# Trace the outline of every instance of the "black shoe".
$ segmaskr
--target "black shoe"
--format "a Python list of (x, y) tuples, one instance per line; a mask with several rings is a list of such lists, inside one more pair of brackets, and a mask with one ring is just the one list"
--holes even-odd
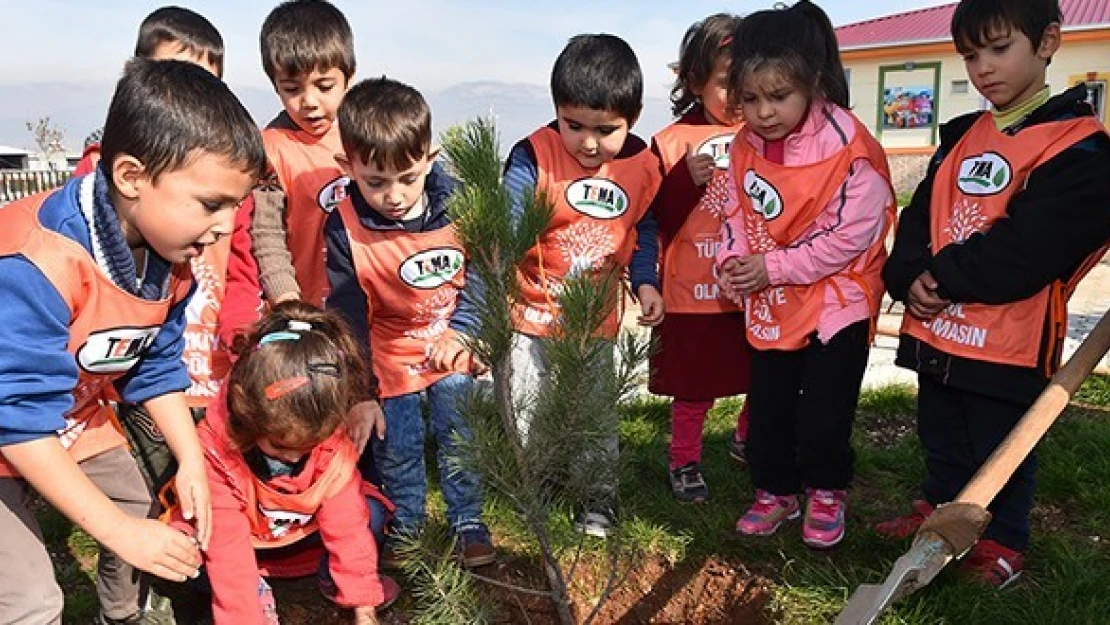
[(676, 499), (680, 503), (705, 504), (708, 499), (708, 489), (700, 470), (700, 466), (696, 463), (692, 462), (671, 471), (671, 480), (672, 490)]

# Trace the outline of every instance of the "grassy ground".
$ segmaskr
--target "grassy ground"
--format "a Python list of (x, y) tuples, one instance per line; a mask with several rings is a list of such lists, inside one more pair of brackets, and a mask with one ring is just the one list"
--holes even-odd
[[(711, 491), (709, 505), (694, 507), (677, 505), (670, 494), (665, 459), (668, 431), (668, 404), (654, 400), (628, 407), (621, 446), (627, 462), (622, 487), (629, 539), (641, 549), (641, 562), (665, 569), (663, 576), (647, 579), (635, 569), (625, 584), (643, 586), (642, 592), (626, 593), (621, 600), (642, 604), (615, 622), (686, 622), (661, 608), (691, 584), (705, 589), (705, 576), (740, 571), (763, 589), (755, 611), (743, 609), (744, 597), (734, 597), (718, 618), (702, 618), (698, 622), (745, 622), (820, 623), (835, 617), (856, 585), (879, 582), (909, 543), (886, 543), (867, 529), (876, 521), (904, 512), (924, 471), (913, 429), (914, 394), (910, 388), (892, 387), (864, 392), (857, 422), (857, 480), (850, 497), (849, 533), (843, 545), (829, 554), (810, 551), (802, 545), (797, 524), (787, 526), (771, 539), (737, 538), (731, 531), (736, 518), (752, 502), (747, 473), (729, 462), (725, 448), (740, 404), (735, 400), (719, 401), (706, 427), (703, 469)], [(1026, 578), (1002, 592), (986, 591), (946, 571), (930, 587), (898, 604), (884, 623), (1104, 623), (1110, 613), (1110, 447), (1110, 379), (1089, 380), (1040, 448), (1038, 504)], [(44, 524), (67, 591), (66, 623), (84, 623), (91, 618), (95, 605), (89, 541), (51, 512), (43, 512)], [(528, 563), (534, 556), (526, 536), (509, 511), (494, 503), (488, 511), (505, 560)], [(405, 607), (402, 603), (388, 621), (404, 622)], [(693, 601), (722, 602), (721, 596), (705, 593)], [(571, 532), (569, 519), (557, 531)]]

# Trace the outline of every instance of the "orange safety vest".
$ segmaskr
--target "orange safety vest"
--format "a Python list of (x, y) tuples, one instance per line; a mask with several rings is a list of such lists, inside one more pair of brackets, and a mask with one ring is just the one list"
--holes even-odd
[[(453, 224), (430, 232), (412, 233), (402, 230), (377, 230), (363, 226), (352, 202), (348, 200), (340, 204), (339, 211), (350, 240), (352, 257), (358, 281), (368, 300), (370, 340), (374, 373), (378, 377), (381, 397), (388, 398), (420, 391), (454, 372), (432, 371), (427, 364), (428, 348), (449, 331), (449, 321), (456, 308), (458, 296), (465, 284), (465, 254)], [(455, 363), (455, 372), (468, 373), (470, 360)]]
[(328, 133), (322, 137), (314, 137), (294, 127), (290, 128), (273, 124), (261, 132), (267, 155), (285, 193), (287, 242), (303, 300), (322, 307), (328, 291), (328, 282), (326, 272), (326, 247), (323, 232), (327, 215), (346, 198), (346, 188), (349, 181), (337, 164), (334, 155), (343, 153), (337, 124), (333, 124)]
[[(882, 147), (855, 117), (855, 135), (847, 146), (824, 160), (802, 166), (787, 166), (769, 162), (760, 156), (742, 131), (732, 145), (732, 163), (736, 178), (737, 197), (749, 199), (738, 204), (751, 254), (763, 254), (786, 247), (799, 239), (810, 229), (849, 176), (852, 163), (865, 158), (889, 184), (889, 171)], [(745, 297), (748, 342), (756, 349), (796, 350), (805, 346), (818, 325), (829, 287), (839, 294), (836, 278), (846, 278), (859, 284), (869, 301), (872, 316), (877, 315), (883, 289), (881, 270), (886, 259), (885, 236), (895, 219), (896, 209), (892, 190), (890, 204), (884, 208), (887, 216), (883, 231), (874, 244), (844, 270), (810, 285), (771, 286)]]
[(664, 175), (676, 166), (683, 166), (688, 146), (697, 146), (696, 153), (712, 155), (718, 168), (713, 179), (707, 184), (697, 205), (689, 215), (669, 245), (664, 249), (660, 268), (663, 278), (661, 282), (665, 308), (668, 313), (716, 314), (742, 311), (741, 306), (722, 296), (719, 285), (715, 257), (722, 240), (721, 228), (725, 215), (723, 198), (713, 196), (714, 180), (726, 174), (730, 160), (729, 156), (733, 139), (742, 126), (698, 125), (675, 123), (660, 131), (654, 138), (662, 160)]
[[(999, 132), (991, 115), (983, 114), (947, 156), (936, 172), (930, 207), (932, 253), (936, 253), (950, 244), (960, 244), (975, 234), (988, 231), (996, 221), (1006, 218), (1008, 206), (1013, 196), (1025, 188), (1030, 173), (1037, 167), (1083, 139), (1106, 130), (1092, 116), (1034, 125), (1012, 136)], [(1067, 330), (1067, 301), (1079, 281), (1099, 259), (1106, 247), (1089, 256), (1068, 282), (1057, 280), (1025, 300), (999, 305), (973, 304), (952, 304), (930, 321), (923, 321), (904, 315), (901, 331), (951, 355), (976, 360), (1035, 368), (1042, 346), (1053, 350), (1045, 366), (1049, 375), (1059, 364), (1059, 350)], [(1044, 335), (1046, 318), (1051, 324), (1050, 334)]]
[(192, 384), (186, 393), (190, 408), (206, 408), (208, 404), (218, 393), (221, 384), (230, 369), (230, 359), (227, 351), (219, 342), (217, 334), (217, 318), (226, 290), (226, 275), (231, 246), (231, 237), (225, 237), (206, 247), (201, 255), (191, 260), (191, 269), (198, 286), (186, 309), (185, 347), (183, 357), (186, 363)]
[[(97, 266), (90, 253), (77, 242), (43, 227), (38, 220), (39, 208), (51, 192), (45, 192), (13, 203), (0, 210), (4, 226), (0, 231), (0, 256), (20, 254), (33, 263), (55, 287), (71, 312), (68, 351), (73, 354), (79, 369), (78, 382), (73, 391), (74, 405), (65, 415), (66, 427), (58, 433), (61, 442), (77, 463), (126, 443), (110, 402), (119, 400), (113, 384), (137, 364), (155, 339), (173, 305), (186, 297), (192, 285), (192, 277), (188, 264), (175, 265), (171, 274), (170, 297), (154, 301), (144, 300), (121, 289)], [(18, 476), (18, 471), (0, 455), (0, 477)]]
[[(563, 280), (583, 273), (626, 269), (636, 245), (636, 226), (653, 199), (661, 179), (657, 161), (647, 148), (629, 158), (619, 158), (594, 170), (585, 169), (565, 150), (557, 130), (545, 126), (528, 137), (535, 154), (538, 173), (536, 192), (543, 193), (554, 206), (553, 217), (537, 243), (525, 256), (518, 267), (522, 299), (514, 304), (514, 322), (518, 331), (533, 336), (550, 336), (559, 313), (557, 299)], [(614, 292), (611, 310), (599, 332), (606, 337), (615, 337), (619, 329), (618, 292)]]

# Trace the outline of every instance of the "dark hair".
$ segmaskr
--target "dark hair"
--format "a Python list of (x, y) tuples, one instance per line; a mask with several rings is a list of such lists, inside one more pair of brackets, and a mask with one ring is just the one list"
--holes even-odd
[(223, 39), (218, 31), (206, 18), (191, 10), (175, 6), (165, 6), (152, 12), (141, 23), (134, 53), (137, 57), (150, 58), (158, 46), (167, 43), (178, 43), (184, 50), (204, 59), (210, 65), (216, 68), (217, 76), (222, 77), (223, 73), (224, 47)]
[(155, 181), (160, 174), (183, 168), (199, 151), (224, 156), (232, 164), (258, 178), (262, 176), (267, 161), (259, 130), (247, 111), (222, 80), (194, 63), (174, 60), (158, 61), (134, 58), (127, 65), (110, 103), (101, 143), (101, 167), (109, 173), (116, 158), (125, 154), (135, 157), (144, 165), (146, 176)]
[(825, 99), (844, 108), (849, 107), (849, 91), (834, 29), (826, 13), (816, 5), (806, 0), (801, 0), (789, 8), (760, 11), (745, 17), (735, 35), (731, 47), (730, 98), (735, 106), (743, 81), (754, 72), (769, 69), (777, 70), (812, 97), (815, 92)]
[(378, 168), (383, 170), (388, 166), (397, 171), (402, 171), (426, 154), (431, 146), (432, 134), (430, 109), (421, 94), (413, 87), (385, 77), (363, 80), (349, 90), (341, 102), (337, 115), (343, 147), (349, 159), (369, 163), (371, 158)]
[(956, 8), (951, 21), (951, 35), (958, 50), (963, 51), (969, 48), (979, 48), (987, 45), (989, 36), (994, 32), (1016, 29), (1023, 33), (1030, 41), (1034, 50), (1039, 48), (1046, 28), (1053, 22), (1062, 23), (1062, 15), (1058, 0), (962, 0)]
[[(362, 352), (341, 317), (303, 302), (291, 301), (276, 305), (245, 335), (237, 337), (234, 348), (238, 355), (227, 380), (228, 429), (231, 440), (241, 450), (250, 449), (261, 437), (276, 437), (283, 441), (313, 445), (327, 439), (342, 424), (349, 409), (357, 403), (368, 398), (369, 376), (367, 365), (360, 356)], [(281, 332), (295, 336), (296, 340), (274, 340), (263, 343), (263, 337)], [(290, 384), (281, 392), (274, 392), (280, 383), (302, 377), (302, 385)], [(306, 324), (303, 328), (291, 321)]]
[(288, 0), (272, 10), (265, 20), (260, 33), (261, 55), (264, 69), (271, 82), (275, 82), (277, 72), (281, 71), (291, 76), (301, 75), (316, 70), (325, 71), (332, 68), (339, 68), (348, 80), (354, 75), (356, 67), (352, 31), (348, 22), (340, 10), (325, 0)]
[(555, 61), (551, 77), (551, 89), (555, 106), (573, 106), (618, 113), (631, 125), (638, 117), (642, 109), (643, 80), (640, 65), (631, 47), (619, 37), (608, 34), (577, 35), (571, 39)]
[(691, 25), (686, 32), (681, 43), (676, 79), (670, 95), (673, 115), (678, 116), (684, 113), (699, 100), (694, 92), (702, 89), (708, 84), (718, 60), (723, 57), (728, 57), (728, 45), (741, 22), (741, 17), (719, 12)]

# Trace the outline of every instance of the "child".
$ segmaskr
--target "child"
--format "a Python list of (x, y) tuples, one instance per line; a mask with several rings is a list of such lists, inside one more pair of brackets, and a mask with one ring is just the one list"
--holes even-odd
[(372, 452), (386, 493), (396, 506), (383, 554), (383, 566), (396, 565), (397, 538), (417, 533), (425, 521), (426, 478), (424, 449), (425, 427), (420, 398), (428, 398), (430, 423), (437, 444), (440, 481), (457, 550), (464, 567), (492, 564), (496, 555), (482, 517), (482, 492), (477, 474), (453, 469), (449, 460), (454, 454), (456, 436), (470, 437), (458, 407), (472, 387), (472, 360), (460, 337), (477, 325), (473, 306), (475, 279), (466, 280), (464, 253), (447, 214), (447, 202), (457, 183), (434, 162), (439, 150), (432, 147), (431, 113), (423, 97), (412, 87), (384, 78), (359, 82), (345, 97), (338, 114), (344, 150), (340, 163), (354, 184), (326, 224), (327, 263), (331, 289), (327, 306), (341, 311), (355, 330), (360, 345), (371, 345), (373, 368), (379, 381), (387, 434), (372, 441)]
[[(222, 37), (212, 24), (204, 17), (188, 9), (174, 6), (166, 6), (155, 10), (146, 17), (141, 24), (133, 56), (154, 60), (179, 60), (194, 62), (222, 79), (224, 50)], [(86, 142), (82, 156), (73, 173), (74, 177), (83, 176), (93, 171), (100, 159), (100, 140), (94, 133), (93, 140)]]
[[(1035, 400), (1058, 365), (1067, 323), (1066, 302), (1077, 282), (1102, 255), (1110, 235), (1110, 141), (1086, 102), (1087, 88), (1081, 84), (1053, 98), (1045, 83), (1047, 66), (1060, 44), (1060, 11), (1056, 0), (963, 0), (953, 14), (952, 35), (974, 87), (992, 103), (992, 110), (956, 117), (941, 128), (941, 144), (902, 219), (883, 276), (892, 298), (906, 304), (896, 364), (918, 371), (918, 432), (925, 454), (924, 500), (915, 501), (910, 515), (879, 524), (876, 531), (892, 538), (912, 535), (935, 506), (953, 500)], [(1021, 573), (1029, 540), (1036, 462), (1031, 454), (989, 506), (993, 520), (961, 566), (971, 576), (991, 586), (1006, 586)]]
[[(235, 208), (264, 169), (264, 152), (259, 134), (246, 110), (217, 77), (189, 62), (133, 60), (117, 86), (106, 120), (100, 165), (93, 174), (72, 180), (61, 190), (29, 198), (1, 209), (5, 226), (0, 244), (0, 279), (5, 297), (1, 327), (4, 416), (0, 420), (0, 545), (6, 566), (0, 570), (0, 604), (9, 623), (58, 623), (64, 601), (31, 506), (32, 488), (101, 544), (98, 581), (103, 623), (137, 619), (139, 590), (136, 568), (176, 582), (194, 576), (209, 539), (209, 500), (201, 450), (183, 392), (190, 384), (182, 357), (185, 301), (193, 284), (188, 262), (231, 231)], [(145, 516), (150, 512), (150, 496), (120, 434), (109, 402), (117, 398), (145, 406), (180, 463), (175, 485), (183, 497), (184, 517), (196, 519), (197, 543)]]
[[(213, 502), (213, 538), (203, 560), (211, 587), (214, 623), (276, 623), (272, 593), (260, 575), (282, 575), (281, 566), (290, 573), (289, 550), (318, 532), (329, 558), (321, 578), (322, 591), (339, 604), (354, 609), (356, 624), (376, 623), (375, 607), (390, 603), (399, 593), (395, 583), (377, 573), (377, 550), (370, 530), (372, 521), (381, 524), (382, 506), (367, 506), (368, 500), (385, 503), (379, 491), (361, 480), (357, 467), (357, 452), (342, 426), (349, 408), (368, 397), (370, 377), (356, 343), (339, 318), (297, 301), (278, 305), (237, 342), (238, 357), (222, 390), (198, 430), (204, 449)], [(316, 560), (312, 560), (301, 574), (316, 569)], [(171, 519), (180, 521), (174, 509)], [(371, 509), (380, 517), (372, 520)]]
[(883, 150), (847, 107), (848, 92), (832, 26), (822, 9), (804, 0), (787, 9), (762, 11), (745, 18), (731, 46), (730, 99), (741, 107), (746, 126), (733, 141), (729, 174), (729, 217), (723, 228), (723, 244), (717, 256), (722, 288), (736, 301), (744, 297), (748, 340), (752, 344), (748, 459), (757, 500), (737, 522), (738, 533), (769, 536), (786, 520), (799, 517), (798, 494), (806, 494), (802, 540), (811, 548), (831, 548), (840, 542), (845, 531), (846, 491), (852, 480), (853, 460), (850, 436), (868, 352), (871, 326), (881, 300), (880, 270), (885, 259), (884, 234), (893, 221), (894, 201)]
[[(638, 278), (653, 271), (658, 251), (655, 222), (646, 211), (661, 181), (657, 162), (641, 138), (629, 134), (642, 109), (642, 76), (637, 58), (626, 42), (613, 35), (580, 35), (572, 38), (555, 62), (550, 80), (557, 119), (515, 145), (505, 166), (504, 185), (513, 199), (515, 216), (521, 216), (526, 194), (543, 194), (555, 204), (554, 217), (536, 245), (525, 257), (519, 267), (523, 300), (516, 307), (516, 334), (513, 351), (514, 389), (528, 393), (546, 377), (542, 340), (554, 333), (559, 313), (551, 295), (565, 278), (576, 273), (612, 268), (625, 269), (631, 260), (643, 312), (640, 322), (652, 326), (663, 319), (662, 297), (649, 279)], [(576, 525), (581, 531), (604, 538), (611, 528), (616, 491), (615, 479), (600, 479), (592, 510), (581, 510)], [(620, 325), (616, 305), (600, 331), (605, 338), (615, 338)], [(617, 414), (613, 413), (607, 448), (615, 466), (617, 451)], [(519, 430), (526, 439), (532, 414), (527, 409), (519, 411)], [(608, 205), (600, 210), (593, 205), (608, 197)], [(527, 402), (522, 396), (517, 403), (525, 407)]]
[(334, 157), (343, 151), (335, 121), (337, 108), (355, 71), (353, 36), (346, 18), (336, 7), (323, 0), (288, 0), (277, 7), (266, 17), (260, 36), (263, 67), (285, 109), (262, 132), (272, 170), (265, 184), (253, 194), (256, 205), (252, 234), (263, 290), (270, 304), (298, 298), (322, 307), (328, 286), (325, 268), (323, 228), (327, 215), (343, 200), (348, 182)]
[[(741, 18), (718, 13), (692, 25), (683, 38), (676, 80), (671, 97), (676, 121), (655, 135), (652, 146), (662, 165), (663, 181), (651, 209), (658, 222), (662, 247), (661, 282), (666, 317), (654, 332), (657, 347), (650, 364), (649, 391), (674, 397), (671, 412), (670, 470), (673, 495), (682, 503), (706, 503), (709, 492), (700, 470), (702, 435), (705, 418), (715, 399), (747, 392), (749, 349), (744, 336), (744, 318), (740, 306), (720, 297), (713, 265), (723, 213), (713, 211), (710, 202), (701, 202), (703, 196), (720, 197), (706, 192), (711, 179), (721, 178), (717, 185), (723, 184), (731, 141), (741, 124), (728, 100), (729, 44)], [(733, 444), (741, 457), (747, 422), (747, 410), (742, 410)]]

